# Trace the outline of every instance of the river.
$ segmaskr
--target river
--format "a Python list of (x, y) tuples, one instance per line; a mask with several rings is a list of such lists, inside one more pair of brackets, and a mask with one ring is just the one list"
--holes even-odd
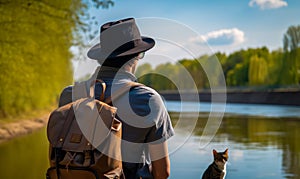
[[(166, 102), (169, 111), (173, 121), (176, 130), (176, 134), (172, 141), (169, 142), (171, 166), (171, 179), (179, 179), (186, 178), (193, 179), (201, 178), (202, 173), (213, 160), (212, 149), (222, 151), (229, 148), (229, 160), (227, 166), (227, 173), (226, 178), (236, 179), (245, 178), (300, 178), (300, 107), (284, 106), (259, 105), (243, 104), (227, 104), (225, 108), (226, 109), (225, 116), (222, 120), (214, 136), (202, 136), (203, 132), (208, 119), (207, 114), (212, 108), (211, 103), (202, 103), (200, 104), (189, 102), (182, 104), (178, 102)], [(48, 166), (47, 155), (48, 146), (45, 129), (43, 129), (29, 135), (17, 138), (13, 140), (0, 144), (0, 179), (13, 179), (17, 178), (30, 179), (36, 179), (45, 178), (45, 171)], [(176, 128), (180, 120), (188, 126), (196, 116), (197, 120), (193, 130), (188, 131), (183, 128)], [(206, 145), (201, 147), (200, 143), (203, 137), (213, 139)], [(221, 105), (216, 103), (217, 109), (223, 109)]]

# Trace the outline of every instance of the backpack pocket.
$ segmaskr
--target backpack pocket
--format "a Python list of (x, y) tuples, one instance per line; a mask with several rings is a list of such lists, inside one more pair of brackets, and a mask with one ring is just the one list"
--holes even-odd
[(78, 167), (68, 166), (68, 167), (60, 165), (58, 169), (55, 167), (50, 167), (47, 171), (46, 178), (49, 179), (100, 179), (100, 178), (97, 173), (97, 172), (90, 168), (82, 167)]

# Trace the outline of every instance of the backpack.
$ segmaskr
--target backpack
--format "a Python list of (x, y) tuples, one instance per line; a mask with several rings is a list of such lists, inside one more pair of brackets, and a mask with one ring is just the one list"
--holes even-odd
[[(47, 169), (46, 177), (48, 179), (125, 179), (122, 168), (121, 150), (122, 124), (116, 117), (116, 113), (117, 109), (109, 104), (111, 104), (111, 98), (108, 98), (104, 103), (105, 82), (97, 80), (90, 86), (90, 96), (81, 98), (54, 110), (50, 115), (47, 127), (47, 136), (50, 144), (49, 149), (49, 154), (50, 168)], [(125, 87), (115, 92), (112, 98), (116, 99), (132, 87), (140, 84), (132, 82), (127, 84)], [(94, 88), (96, 81), (102, 83), (102, 93), (100, 100), (94, 99)]]

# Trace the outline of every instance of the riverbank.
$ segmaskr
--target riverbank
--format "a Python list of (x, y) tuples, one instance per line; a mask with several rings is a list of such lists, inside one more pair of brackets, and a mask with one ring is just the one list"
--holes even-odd
[(26, 135), (33, 132), (46, 126), (50, 112), (45, 112), (44, 113), (39, 116), (41, 117), (34, 117), (26, 119), (18, 120), (7, 122), (1, 122), (0, 125), (0, 143), (4, 142), (19, 136)]
[[(266, 117), (272, 117), (279, 118), (277, 117), (294, 118), (299, 118), (298, 109), (297, 107), (300, 107), (300, 90), (288, 91), (270, 91), (269, 92), (263, 91), (258, 92), (248, 91), (244, 91), (240, 92), (236, 91), (227, 91), (227, 104), (225, 116), (231, 116), (246, 117), (250, 115), (257, 117), (263, 116)], [(24, 116), (15, 117), (7, 120), (7, 119), (0, 120), (0, 143), (14, 138), (19, 136), (28, 134), (33, 132), (46, 126), (50, 113), (55, 107), (53, 106), (43, 111), (39, 111), (33, 112)], [(197, 115), (204, 117), (208, 117), (211, 110), (211, 106), (208, 102), (211, 102), (211, 93), (207, 92), (201, 92), (198, 96), (192, 93), (186, 92), (182, 94), (186, 101), (195, 101), (195, 96), (200, 98), (201, 106), (201, 111), (198, 111), (199, 109), (198, 103), (191, 103), (185, 104), (188, 106), (189, 112), (197, 112)], [(169, 92), (161, 92), (162, 96), (168, 101), (169, 112), (176, 111), (181, 104), (175, 102), (181, 101), (178, 92)], [(282, 106), (273, 106), (277, 109), (270, 112), (269, 110), (269, 106), (260, 106), (254, 105), (250, 107), (246, 104), (267, 104), (294, 105), (286, 108)], [(216, 101), (224, 99), (224, 93), (213, 93)], [(202, 103), (207, 101), (208, 103)], [(237, 104), (239, 103), (245, 103), (243, 104)]]
[(263, 91), (243, 90), (237, 91), (231, 90), (227, 90), (227, 92), (217, 91), (213, 93), (209, 91), (201, 91), (198, 93), (190, 92), (186, 91), (182, 92), (174, 91), (161, 91), (160, 93), (164, 98), (165, 100), (174, 101), (195, 101), (208, 102), (212, 102), (212, 96), (214, 102), (240, 103), (247, 104), (260, 104), (279, 105), (283, 105), (300, 106), (300, 88), (288, 90), (284, 89), (262, 90)]

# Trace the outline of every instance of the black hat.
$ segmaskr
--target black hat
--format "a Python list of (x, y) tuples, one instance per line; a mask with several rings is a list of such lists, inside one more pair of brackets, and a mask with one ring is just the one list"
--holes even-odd
[(98, 60), (102, 60), (128, 56), (136, 54), (147, 51), (153, 47), (155, 43), (154, 39), (147, 37), (141, 36), (138, 28), (133, 17), (112, 22), (108, 22), (101, 26), (100, 33), (100, 42), (94, 46), (88, 51), (87, 56), (92, 59)]

